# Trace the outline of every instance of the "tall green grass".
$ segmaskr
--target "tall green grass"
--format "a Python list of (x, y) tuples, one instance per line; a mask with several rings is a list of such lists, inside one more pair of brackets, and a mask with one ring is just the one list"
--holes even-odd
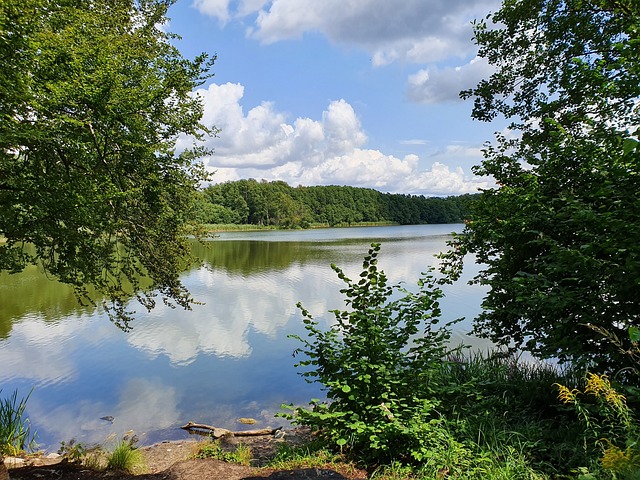
[(594, 452), (584, 448), (585, 429), (575, 414), (559, 402), (554, 384), (576, 385), (580, 380), (582, 373), (569, 369), (561, 369), (549, 364), (523, 359), (516, 355), (495, 351), (484, 353), (480, 352), (448, 358), (442, 365), (438, 378), (432, 380), (439, 385), (438, 394), (442, 401), (442, 412), (458, 441), (470, 446), (476, 454), (494, 459), (505, 459), (504, 468), (517, 466), (521, 470), (524, 466), (551, 476), (566, 474), (590, 463)]
[(118, 443), (107, 459), (107, 468), (111, 470), (132, 473), (132, 474), (141, 473), (145, 469), (144, 460), (141, 451), (134, 446), (132, 442), (124, 438), (122, 441)]
[(31, 434), (31, 425), (29, 419), (25, 417), (25, 411), (27, 402), (33, 390), (24, 398), (18, 398), (18, 392), (16, 389), (9, 397), (0, 399), (0, 456), (5, 455), (16, 455), (26, 450), (32, 450), (36, 447), (35, 440), (35, 433)]

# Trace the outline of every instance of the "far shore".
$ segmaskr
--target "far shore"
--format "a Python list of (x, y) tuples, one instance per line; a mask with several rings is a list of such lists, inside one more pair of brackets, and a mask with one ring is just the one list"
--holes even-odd
[[(327, 223), (315, 223), (311, 224), (306, 228), (285, 228), (274, 225), (235, 224), (203, 224), (204, 230), (210, 233), (214, 233), (238, 231), (244, 231), (248, 232), (253, 231), (290, 230), (320, 229), (327, 228), (371, 227), (382, 226), (397, 226), (401, 224), (394, 222), (354, 222), (350, 224), (341, 224), (332, 226)], [(7, 242), (5, 237), (0, 234), (0, 244)]]
[(213, 233), (233, 231), (257, 231), (280, 230), (303, 230), (312, 229), (335, 228), (364, 227), (391, 226), (396, 226), (401, 225), (396, 222), (354, 222), (349, 224), (345, 223), (331, 226), (327, 223), (312, 223), (306, 228), (286, 228), (273, 225), (236, 224), (205, 224), (204, 229), (209, 232)]

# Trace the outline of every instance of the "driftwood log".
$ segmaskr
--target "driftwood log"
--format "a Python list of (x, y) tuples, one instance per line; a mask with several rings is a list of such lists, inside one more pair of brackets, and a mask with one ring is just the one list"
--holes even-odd
[(284, 427), (279, 427), (274, 429), (268, 428), (251, 430), (237, 431), (233, 431), (204, 424), (200, 424), (192, 422), (189, 422), (179, 428), (189, 431), (191, 433), (202, 433), (207, 432), (215, 438), (220, 438), (224, 436), (250, 436), (273, 435)]

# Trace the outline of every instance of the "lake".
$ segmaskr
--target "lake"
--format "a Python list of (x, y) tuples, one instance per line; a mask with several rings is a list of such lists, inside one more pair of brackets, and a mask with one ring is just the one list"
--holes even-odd
[[(344, 285), (330, 268), (331, 262), (341, 267), (350, 278), (357, 278), (371, 241), (383, 244), (378, 261), (391, 283), (404, 282), (410, 290), (424, 271), (438, 263), (434, 255), (444, 250), (451, 231), (462, 231), (463, 225), (429, 225), (285, 231), (225, 232), (203, 246), (195, 244), (196, 254), (205, 261), (203, 267), (184, 272), (183, 282), (202, 305), (195, 305), (192, 311), (168, 308), (160, 303), (150, 314), (138, 305), (131, 331), (126, 334), (111, 323), (103, 311), (77, 304), (71, 289), (46, 277), (36, 266), (16, 275), (0, 274), (0, 387), (5, 398), (17, 388), (22, 397), (34, 388), (26, 410), (40, 447), (54, 452), (62, 441), (77, 440), (88, 444), (108, 442), (134, 429), (143, 444), (189, 436), (178, 427), (190, 421), (237, 430), (237, 417), (251, 417), (257, 420), (256, 428), (281, 426), (286, 422), (274, 416), (282, 403), (306, 404), (310, 398), (323, 397), (318, 385), (308, 384), (296, 372), (292, 351), (299, 346), (288, 334), (304, 334), (302, 318), (296, 306), (298, 301), (326, 326), (334, 320), (328, 310), (345, 307), (340, 290)], [(466, 284), (479, 268), (470, 261), (462, 281), (444, 289), (446, 297), (441, 302), (444, 320), (466, 317), (455, 329), (455, 341), (473, 341), (464, 336), (479, 309), (484, 288)]]

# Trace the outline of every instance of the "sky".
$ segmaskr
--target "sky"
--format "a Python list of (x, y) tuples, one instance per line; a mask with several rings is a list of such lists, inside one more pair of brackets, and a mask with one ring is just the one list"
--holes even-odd
[(491, 178), (473, 176), (471, 168), (482, 160), (481, 148), (504, 126), (471, 120), (472, 100), (460, 101), (459, 92), (476, 84), (491, 73), (491, 67), (477, 56), (471, 22), (499, 9), (499, 0), (178, 0), (169, 10), (166, 30), (182, 37), (176, 44), (184, 56), (191, 58), (202, 52), (217, 56), (212, 77), (196, 91), (204, 101), (203, 123), (221, 129), (218, 135), (205, 142), (215, 152), (203, 160), (215, 183), (251, 178), (270, 181), (282, 180), (291, 185), (344, 185), (373, 188), (382, 192), (435, 196), (468, 194), (493, 185)]

